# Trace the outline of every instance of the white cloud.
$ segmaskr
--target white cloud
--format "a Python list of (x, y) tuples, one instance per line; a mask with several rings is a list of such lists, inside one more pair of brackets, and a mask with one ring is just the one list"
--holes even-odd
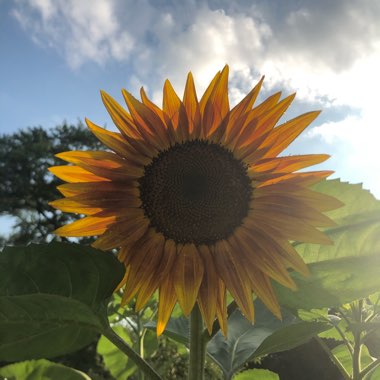
[(93, 0), (90, 7), (88, 1), (62, 0), (28, 0), (27, 2), (17, 1), (18, 6), (13, 10), (13, 14), (25, 30), (31, 33), (33, 39), (40, 45), (54, 48), (65, 57), (68, 64), (73, 68), (78, 68), (90, 60), (100, 64), (105, 64), (109, 59), (122, 60), (126, 59), (134, 44), (134, 40), (130, 33), (120, 27), (113, 2), (102, 0)]
[[(380, 161), (375, 156), (379, 139), (379, 129), (377, 120), (380, 50), (380, 3), (372, 0), (323, 0), (252, 2), (222, 0), (174, 2), (158, 2), (146, 0), (103, 0), (83, 1), (21, 0), (16, 3), (13, 14), (23, 27), (41, 46), (55, 48), (73, 69), (79, 69), (89, 62), (105, 65), (114, 60), (128, 63), (130, 90), (136, 93), (142, 84), (147, 86), (155, 101), (160, 101), (163, 80), (168, 77), (180, 94), (183, 88), (187, 71), (193, 70), (200, 94), (213, 75), (228, 62), (231, 68), (230, 95), (232, 103), (236, 103), (252, 86), (262, 74), (266, 75), (264, 90), (285, 88), (287, 93), (297, 89), (297, 98), (313, 104), (310, 109), (324, 108), (329, 110), (328, 115), (336, 114), (335, 118), (326, 121), (309, 134), (310, 141), (322, 141), (335, 151), (342, 159), (337, 165), (337, 171), (357, 180), (363, 178), (368, 185), (380, 193), (380, 185), (373, 173), (380, 173)], [(356, 116), (348, 115), (342, 120), (337, 111), (343, 107), (355, 110)]]

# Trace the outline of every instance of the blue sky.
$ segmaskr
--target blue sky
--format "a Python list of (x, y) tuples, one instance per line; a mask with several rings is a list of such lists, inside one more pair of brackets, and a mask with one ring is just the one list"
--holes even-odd
[(230, 103), (236, 103), (265, 73), (266, 77), (262, 98), (279, 89), (286, 95), (297, 90), (297, 99), (285, 118), (316, 109), (323, 109), (322, 114), (287, 153), (329, 153), (333, 157), (322, 167), (336, 170), (335, 176), (351, 182), (363, 182), (365, 187), (380, 198), (380, 179), (378, 101), (380, 54), (380, 2), (369, 0), (320, 0), (227, 1), (101, 0), (28, 0), (12, 1), (0, 0), (0, 133), (10, 133), (29, 126), (53, 127), (64, 120), (75, 123), (86, 116), (99, 125), (107, 124), (112, 130), (112, 124), (100, 100), (99, 90), (103, 89), (122, 102), (120, 91), (123, 87), (136, 94), (142, 85), (146, 88), (155, 101), (160, 103), (163, 80), (169, 78), (178, 92), (182, 92), (186, 75), (190, 69), (193, 73), (200, 93), (215, 73), (227, 62), (230, 66)]

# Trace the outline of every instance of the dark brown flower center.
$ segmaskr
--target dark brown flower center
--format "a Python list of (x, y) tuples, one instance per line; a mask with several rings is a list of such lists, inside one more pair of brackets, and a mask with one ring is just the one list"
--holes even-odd
[(159, 153), (145, 169), (144, 175), (140, 180), (140, 196), (145, 214), (149, 219), (152, 227), (163, 234), (167, 239), (172, 239), (177, 243), (189, 243), (210, 245), (231, 235), (236, 227), (240, 225), (247, 214), (252, 190), (251, 181), (247, 174), (247, 168), (245, 164), (235, 158), (231, 152), (220, 145), (201, 140), (193, 140), (180, 144), (176, 144), (168, 149)]

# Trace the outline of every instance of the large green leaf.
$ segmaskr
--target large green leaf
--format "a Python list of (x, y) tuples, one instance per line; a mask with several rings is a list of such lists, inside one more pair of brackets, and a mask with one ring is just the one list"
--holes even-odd
[(312, 274), (308, 277), (304, 277), (298, 273), (292, 272), (291, 274), (298, 287), (298, 291), (293, 291), (277, 284), (274, 284), (280, 304), (292, 310), (303, 309), (314, 309), (338, 306), (356, 299), (362, 298), (374, 293), (380, 289), (380, 276), (378, 275), (380, 266), (380, 255), (368, 255), (370, 256), (352, 257), (348, 257), (309, 264), (309, 268)]
[(246, 361), (272, 352), (277, 352), (289, 349), (305, 342), (318, 333), (332, 327), (326, 323), (320, 322), (305, 322), (301, 321), (285, 310), (282, 311), (283, 321), (278, 320), (260, 301), (255, 301), (255, 323), (251, 324), (239, 311), (235, 311), (228, 320), (228, 335), (226, 339), (219, 331), (209, 343), (207, 349), (208, 354), (220, 367), (227, 378), (231, 378), (234, 373), (243, 366)]
[[(137, 367), (133, 362), (112, 343), (107, 339), (103, 335), (99, 341), (97, 347), (97, 352), (102, 356), (105, 365), (115, 379), (126, 379), (136, 371)], [(113, 326), (113, 330), (125, 341), (132, 347), (133, 343), (127, 333), (127, 330), (122, 326)]]
[(63, 365), (61, 364), (54, 363), (44, 359), (32, 360), (13, 364), (0, 368), (0, 375), (8, 380), (56, 380), (60, 379), (69, 380), (92, 380), (85, 373)]
[(73, 351), (93, 340), (96, 332), (101, 330), (102, 326), (100, 321), (88, 306), (74, 299), (55, 295), (41, 294), (33, 294), (29, 295), (11, 296), (0, 297), (0, 358), (7, 361), (22, 360), (29, 358), (52, 357)]
[(265, 369), (252, 369), (245, 371), (241, 372), (233, 377), (233, 380), (279, 380), (279, 376), (277, 374)]
[[(178, 318), (171, 318), (168, 323), (164, 332), (164, 336), (165, 335), (174, 340), (187, 346), (189, 345), (189, 336), (190, 330), (189, 323), (189, 319), (183, 316)], [(145, 327), (152, 331), (156, 331), (156, 322), (151, 321), (145, 324)]]
[(330, 195), (342, 201), (344, 206), (325, 214), (335, 221), (337, 225), (331, 228), (326, 229), (325, 233), (334, 241), (334, 245), (300, 244), (296, 244), (296, 249), (307, 263), (315, 262), (349, 256), (358, 256), (376, 254), (380, 254), (380, 201), (375, 198), (369, 191), (362, 189), (361, 184), (347, 184), (337, 179), (324, 181), (314, 186), (314, 190)]
[(123, 267), (113, 255), (90, 248), (72, 244), (54, 243), (47, 245), (31, 245), (27, 247), (18, 247), (6, 248), (0, 255), (0, 359), (12, 361), (56, 356), (77, 350), (92, 341), (107, 321), (106, 302), (123, 276)]

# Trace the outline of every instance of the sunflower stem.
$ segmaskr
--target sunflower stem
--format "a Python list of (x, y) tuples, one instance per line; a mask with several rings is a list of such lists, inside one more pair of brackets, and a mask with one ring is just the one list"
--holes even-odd
[(206, 346), (207, 342), (203, 336), (203, 322), (201, 314), (199, 308), (196, 303), (190, 315), (190, 348), (189, 369), (189, 373), (188, 380), (204, 380), (204, 370), (205, 362)]
[(146, 376), (147, 379), (154, 380), (163, 380), (160, 376), (141, 356), (137, 353), (118, 335), (114, 331), (109, 325), (102, 332), (102, 334), (120, 350), (132, 360)]

